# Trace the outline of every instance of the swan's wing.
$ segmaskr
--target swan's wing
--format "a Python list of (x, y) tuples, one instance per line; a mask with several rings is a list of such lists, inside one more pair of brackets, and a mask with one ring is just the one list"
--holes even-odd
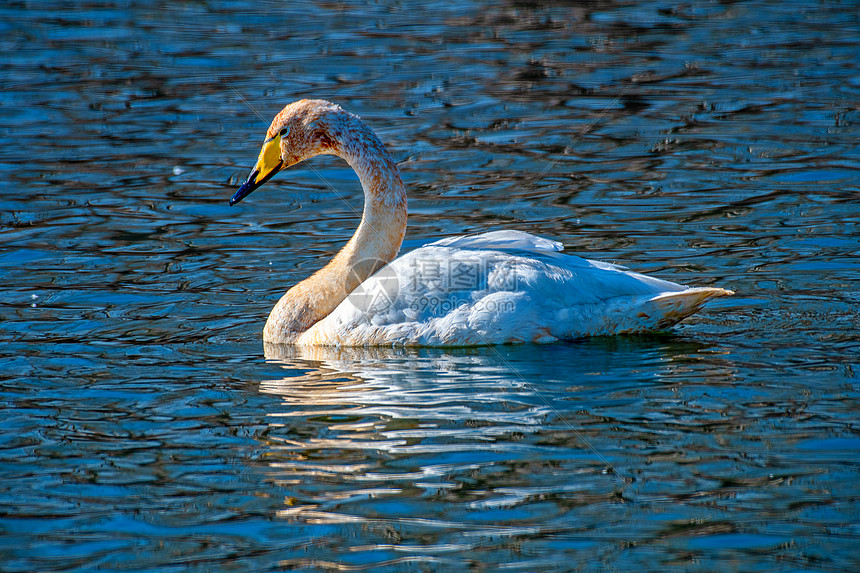
[(626, 270), (627, 267), (611, 263), (590, 260), (567, 254), (560, 254), (564, 248), (562, 243), (517, 230), (501, 230), (480, 234), (450, 237), (424, 245), (424, 247), (435, 247), (435, 246), (483, 251), (488, 250), (494, 250), (520, 254), (545, 259), (552, 257), (557, 264), (567, 267), (579, 266), (584, 267), (598, 267), (607, 269)]
[(563, 245), (559, 242), (543, 238), (519, 230), (501, 230), (480, 234), (450, 237), (429, 244), (426, 246), (442, 246), (467, 249), (506, 250), (538, 250), (559, 252), (563, 250)]

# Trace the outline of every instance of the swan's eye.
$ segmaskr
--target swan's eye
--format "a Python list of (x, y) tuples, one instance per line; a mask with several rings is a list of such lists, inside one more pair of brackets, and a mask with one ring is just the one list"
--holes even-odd
[(282, 128), (281, 129), (278, 133), (281, 138), (285, 137), (289, 134), (290, 130), (290, 126), (286, 126)]

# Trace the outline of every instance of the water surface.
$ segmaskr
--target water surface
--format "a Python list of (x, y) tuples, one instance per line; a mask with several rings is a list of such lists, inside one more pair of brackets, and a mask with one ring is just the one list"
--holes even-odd
[[(499, 570), (667, 570), (845, 571), (858, 570), (858, 360), (860, 136), (860, 22), (853, 2), (374, 3), (201, 1), (181, 3), (12, 3), (1, 7), (0, 167), (6, 184), (0, 219), (0, 570)], [(519, 228), (562, 241), (568, 250), (686, 284), (723, 286), (738, 292), (667, 333), (566, 343), (453, 350), (295, 350), (263, 347), (260, 333), (269, 309), (286, 288), (314, 271), (351, 236), (361, 210), (361, 188), (346, 164), (327, 157), (290, 169), (233, 209), (226, 203), (253, 163), (269, 121), (285, 104), (302, 97), (327, 98), (364, 117), (390, 149), (410, 190), (410, 223), (404, 251), (443, 236), (493, 229)]]

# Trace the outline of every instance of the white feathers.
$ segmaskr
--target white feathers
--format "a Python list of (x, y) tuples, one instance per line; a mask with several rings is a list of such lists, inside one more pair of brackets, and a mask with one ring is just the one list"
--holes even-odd
[(348, 296), (334, 311), (297, 338), (298, 344), (458, 346), (532, 342), (543, 343), (594, 335), (640, 332), (668, 327), (696, 311), (708, 298), (730, 293), (722, 289), (695, 289), (624, 270), (620, 267), (560, 253), (562, 244), (518, 231), (498, 231), (481, 235), (449, 238), (426, 245), (393, 261), (355, 289), (363, 296)]
[(559, 242), (546, 239), (518, 230), (501, 230), (481, 234), (449, 237), (431, 243), (427, 246), (441, 246), (476, 249), (500, 249), (541, 250), (561, 252), (564, 246)]

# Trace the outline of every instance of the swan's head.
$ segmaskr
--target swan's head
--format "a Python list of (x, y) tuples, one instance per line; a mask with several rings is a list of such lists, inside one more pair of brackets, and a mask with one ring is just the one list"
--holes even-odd
[(230, 201), (230, 205), (236, 204), (265, 183), (281, 170), (315, 155), (338, 152), (336, 139), (341, 123), (355, 117), (342, 110), (339, 106), (323, 100), (301, 100), (288, 105), (276, 116), (268, 129), (257, 161), (246, 181), (239, 188)]

